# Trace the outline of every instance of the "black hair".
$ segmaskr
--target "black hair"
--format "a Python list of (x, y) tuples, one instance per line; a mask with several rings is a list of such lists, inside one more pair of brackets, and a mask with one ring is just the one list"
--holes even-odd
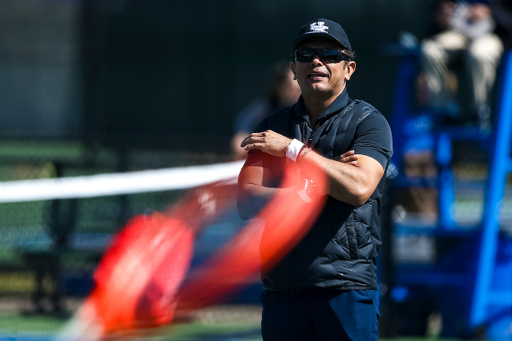
[(354, 61), (356, 57), (356, 55), (355, 51), (349, 50), (350, 49), (345, 49), (341, 51), (343, 52), (343, 53), (349, 57), (351, 61)]

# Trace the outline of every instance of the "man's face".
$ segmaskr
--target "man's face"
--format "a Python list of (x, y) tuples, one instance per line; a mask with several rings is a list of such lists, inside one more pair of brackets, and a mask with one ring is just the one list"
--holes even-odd
[[(308, 62), (302, 62), (298, 61), (292, 62), (291, 66), (303, 94), (304, 95), (323, 95), (327, 97), (338, 96), (343, 90), (345, 86), (345, 82), (349, 80), (355, 70), (356, 65), (354, 61), (326, 62), (321, 61), (316, 54), (312, 61)], [(341, 49), (339, 45), (327, 39), (312, 39), (300, 45), (299, 48), (314, 48), (318, 49), (322, 48)]]

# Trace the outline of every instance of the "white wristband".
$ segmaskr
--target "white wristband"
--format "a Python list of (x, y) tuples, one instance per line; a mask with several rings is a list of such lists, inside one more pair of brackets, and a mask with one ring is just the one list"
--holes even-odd
[(291, 160), (296, 161), (300, 151), (304, 145), (304, 144), (296, 139), (295, 140), (294, 138), (288, 146), (286, 152), (286, 156), (291, 159)]

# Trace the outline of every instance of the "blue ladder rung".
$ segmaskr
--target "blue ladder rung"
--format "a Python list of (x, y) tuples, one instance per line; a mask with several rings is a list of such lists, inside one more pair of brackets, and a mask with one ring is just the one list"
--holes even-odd
[(507, 305), (512, 305), (512, 292), (500, 291), (493, 291), (495, 292), (490, 292), (487, 301), (488, 304)]

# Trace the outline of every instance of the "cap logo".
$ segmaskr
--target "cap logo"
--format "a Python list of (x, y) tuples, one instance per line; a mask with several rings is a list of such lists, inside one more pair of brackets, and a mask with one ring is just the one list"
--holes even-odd
[(329, 27), (324, 25), (326, 23), (324, 22), (318, 21), (320, 22), (317, 22), (310, 24), (310, 30), (314, 32), (328, 33), (328, 31)]

